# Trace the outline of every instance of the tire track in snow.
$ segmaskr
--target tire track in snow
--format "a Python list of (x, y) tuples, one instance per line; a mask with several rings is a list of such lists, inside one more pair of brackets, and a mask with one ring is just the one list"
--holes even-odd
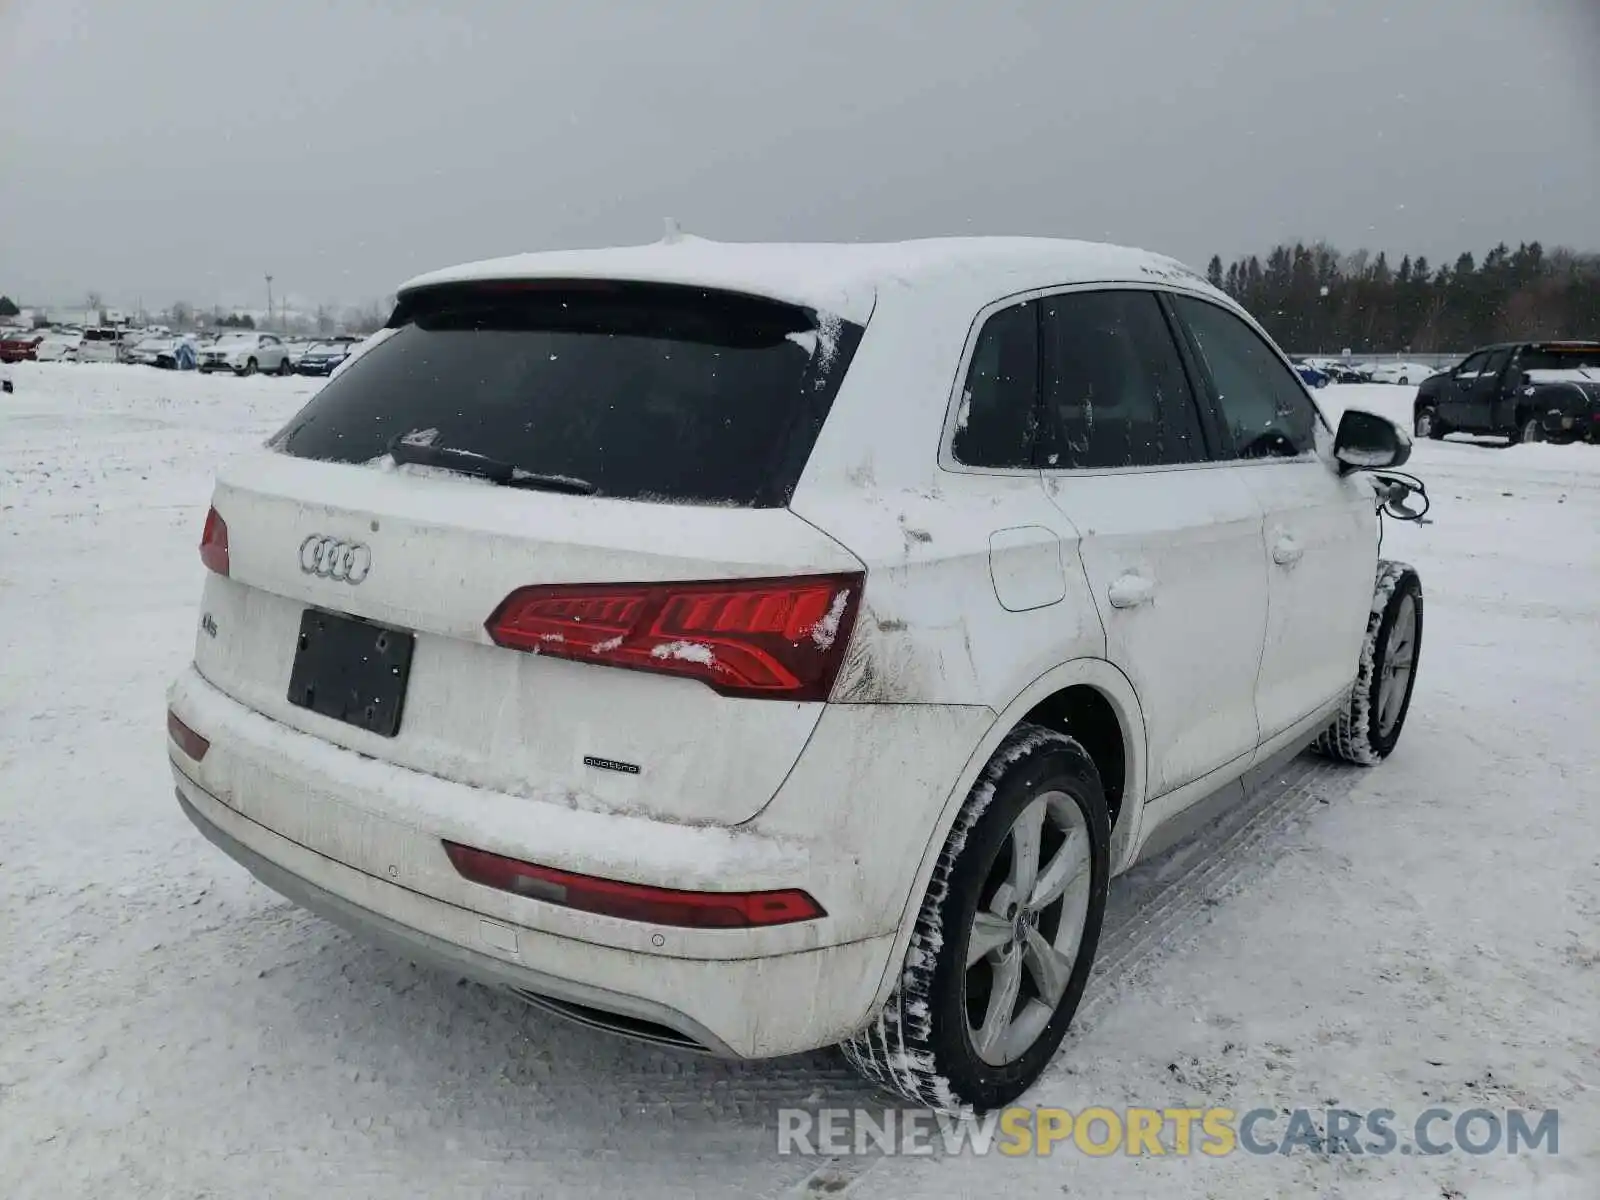
[(1094, 973), (1073, 1026), (1078, 1029), (1115, 998), (1116, 993), (1221, 891), (1270, 866), (1257, 851), (1318, 804), (1342, 797), (1365, 775), (1366, 769), (1304, 755), (1285, 765), (1270, 784), (1262, 785), (1200, 832), (1150, 863), (1138, 865), (1113, 884)]

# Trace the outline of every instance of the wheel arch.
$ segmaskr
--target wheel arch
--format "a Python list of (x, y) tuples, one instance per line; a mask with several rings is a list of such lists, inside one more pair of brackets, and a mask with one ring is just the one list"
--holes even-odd
[(1040, 714), (1052, 728), (1077, 735), (1071, 721), (1095, 712), (1087, 738), (1080, 738), (1099, 767), (1101, 761), (1092, 742), (1105, 751), (1109, 732), (1101, 722), (1107, 713), (1115, 720), (1121, 755), (1118, 805), (1111, 831), (1110, 860), (1113, 878), (1128, 866), (1135, 848), (1145, 797), (1147, 773), (1147, 737), (1143, 712), (1132, 684), (1119, 668), (1105, 659), (1082, 658), (1057, 666), (1028, 683), (1000, 712), (974, 750), (951, 789), (931, 830), (903, 909), (893, 947), (873, 1001), (873, 1012), (887, 1000), (905, 957), (926, 890), (955, 822), (976, 780), (1002, 742), (1020, 724)]
[(1546, 386), (1520, 390), (1513, 407), (1514, 422), (1519, 435), (1528, 420), (1559, 407), (1559, 389)]

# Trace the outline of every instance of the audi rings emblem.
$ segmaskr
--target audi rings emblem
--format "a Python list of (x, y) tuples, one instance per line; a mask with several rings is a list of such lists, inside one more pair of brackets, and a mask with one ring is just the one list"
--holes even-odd
[(326, 535), (314, 534), (307, 537), (301, 544), (299, 552), (299, 565), (303, 573), (358, 586), (370, 572), (372, 560), (370, 548), (362, 543), (345, 541)]

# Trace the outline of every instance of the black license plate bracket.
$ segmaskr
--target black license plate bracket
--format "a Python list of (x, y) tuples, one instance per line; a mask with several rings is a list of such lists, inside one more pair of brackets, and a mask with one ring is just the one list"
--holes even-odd
[(399, 733), (416, 635), (345, 615), (308, 608), (302, 615), (287, 697), (291, 704), (386, 737), (395, 737)]

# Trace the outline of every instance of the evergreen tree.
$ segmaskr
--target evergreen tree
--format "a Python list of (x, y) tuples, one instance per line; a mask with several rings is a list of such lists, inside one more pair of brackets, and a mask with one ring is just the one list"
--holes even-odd
[(1359, 353), (1413, 350), (1420, 352), (1464, 351), (1492, 341), (1563, 337), (1600, 337), (1600, 256), (1558, 248), (1549, 252), (1538, 242), (1494, 246), (1480, 262), (1469, 251), (1435, 273), (1426, 256), (1403, 256), (1398, 271), (1391, 268), (1387, 252), (1343, 254), (1323, 243), (1274, 246), (1264, 259), (1254, 255), (1223, 265), (1218, 256), (1209, 263), (1206, 275), (1247, 307), (1276, 339), (1292, 352), (1334, 351), (1348, 346)]

